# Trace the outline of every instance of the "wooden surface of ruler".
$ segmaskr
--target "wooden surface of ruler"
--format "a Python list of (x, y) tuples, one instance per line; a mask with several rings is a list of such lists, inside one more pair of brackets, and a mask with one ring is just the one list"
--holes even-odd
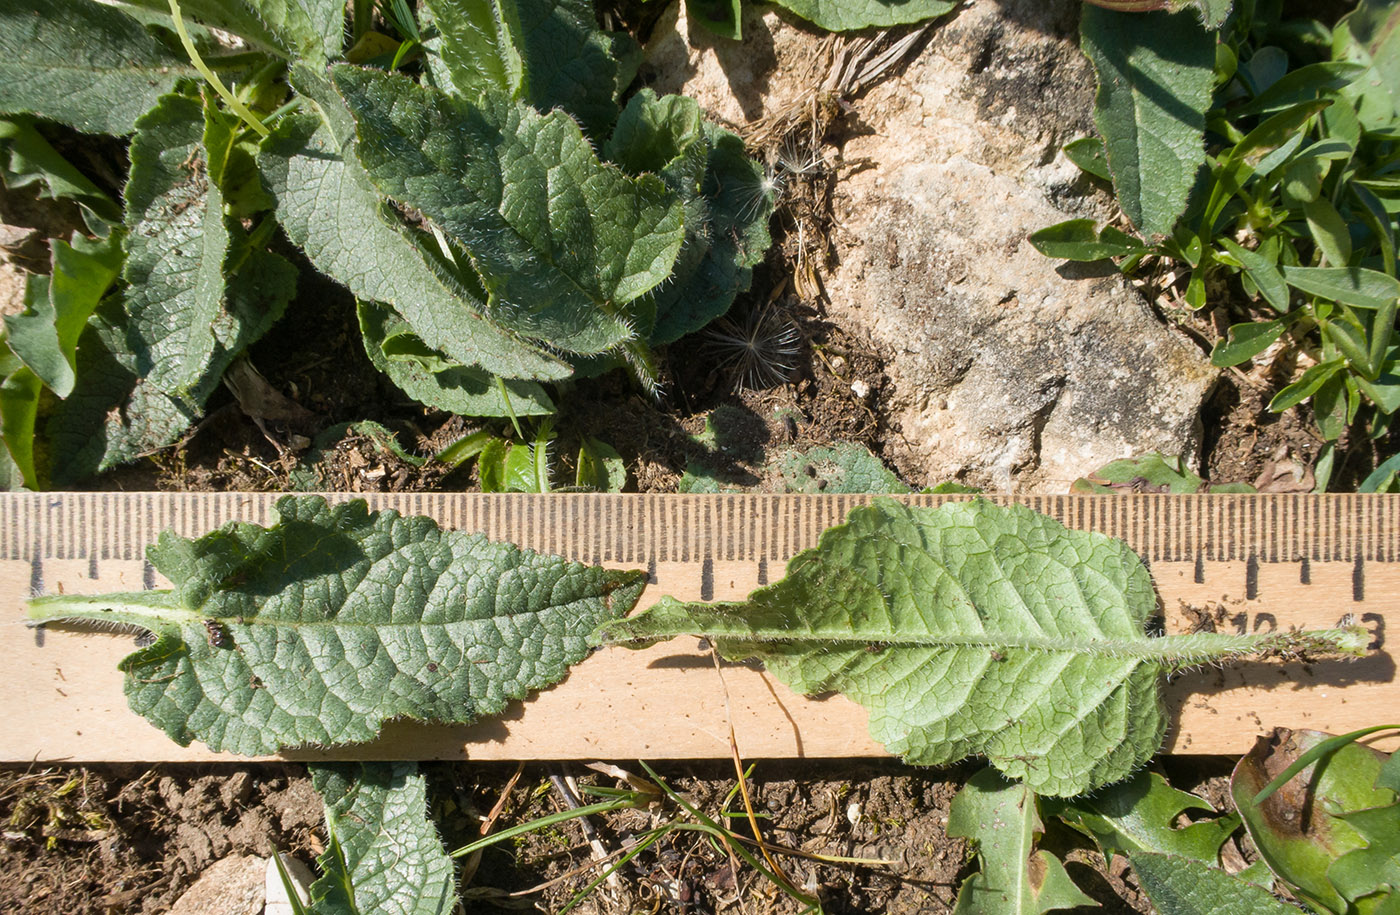
[[(1073, 527), (1121, 537), (1148, 563), (1170, 633), (1209, 623), (1229, 631), (1331, 626), (1350, 616), (1373, 632), (1373, 653), (1363, 661), (1250, 665), (1190, 672), (1174, 680), (1165, 693), (1173, 721), (1167, 751), (1239, 754), (1249, 749), (1256, 735), (1278, 725), (1342, 731), (1397, 718), (1395, 634), (1400, 622), (1400, 496), (1222, 495), (1031, 496), (1014, 498)], [(0, 493), (0, 708), (0, 761), (222, 759), (201, 746), (179, 747), (127, 709), (117, 662), (133, 648), (131, 636), (24, 627), (25, 599), (33, 593), (122, 591), (162, 585), (143, 553), (163, 529), (194, 537), (233, 519), (268, 523), (277, 495), (257, 493)], [(294, 758), (422, 759), (675, 758), (725, 756), (729, 751), (725, 690), (742, 753), (750, 757), (845, 757), (884, 754), (868, 735), (864, 710), (839, 696), (801, 698), (750, 665), (725, 665), (722, 684), (709, 656), (694, 639), (680, 639), (642, 651), (604, 649), (579, 664), (564, 683), (513, 706), (503, 719), (467, 728), (393, 723), (375, 743), (328, 752), (308, 749), (286, 754)], [(648, 569), (650, 579), (641, 607), (668, 593), (681, 599), (733, 600), (782, 575), (786, 562), (868, 496), (366, 494), (372, 508), (433, 516), (442, 524), (591, 563)], [(909, 502), (930, 506), (950, 497), (910, 496)]]

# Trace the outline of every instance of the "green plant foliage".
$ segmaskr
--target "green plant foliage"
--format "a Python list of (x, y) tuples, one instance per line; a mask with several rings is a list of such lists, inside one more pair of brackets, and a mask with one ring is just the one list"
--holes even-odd
[(1099, 87), (1094, 120), (1105, 141), (1107, 161), (1121, 208), (1137, 229), (1150, 239), (1169, 235), (1186, 208), (1188, 195), (1205, 160), (1204, 138), (1205, 118), (1213, 83), (1214, 37), (1193, 13), (1124, 13), (1086, 5), (1081, 16), (1081, 45), (1096, 69)]
[[(600, 372), (626, 362), (647, 386), (656, 380), (650, 346), (672, 341), (725, 313), (768, 248), (773, 191), (736, 136), (700, 121), (698, 105), (644, 94), (634, 109), (687, 107), (694, 117), (670, 148), (609, 139), (640, 56), (631, 38), (599, 29), (588, 0), (514, 0), (384, 3), (376, 20), (372, 3), (362, 0), (350, 8), (351, 59), (390, 68), (421, 61), (424, 85), (405, 75), (340, 64), (347, 14), (341, 0), (129, 0), (111, 7), (84, 0), (0, 10), (8, 92), (0, 107), (19, 116), (0, 122), (0, 177), (12, 186), (34, 185), (82, 204), (92, 232), (105, 238), (123, 220), (127, 239), (120, 300), (100, 307), (91, 299), (58, 314), (53, 332), (43, 304), (9, 331), (24, 363), (5, 362), (6, 480), (32, 486), (64, 484), (171, 444), (197, 416), (228, 363), (278, 318), (297, 284), (290, 264), (268, 251), (279, 226), (316, 268), (349, 288), (358, 301), (369, 358), (405, 392), (431, 407), (469, 415), (520, 418), (554, 409), (541, 383)], [(27, 116), (30, 112), (93, 131), (136, 134), (124, 211), (49, 146)], [(606, 145), (636, 166), (632, 175), (597, 154)], [(218, 91), (198, 100), (183, 77), (206, 79)], [(57, 334), (57, 355), (42, 355), (37, 340)], [(247, 47), (231, 52), (215, 30), (241, 38)], [(46, 382), (67, 399), (41, 397)]]
[(379, 192), (428, 216), (467, 251), (489, 294), (488, 314), (503, 325), (580, 354), (601, 353), (634, 339), (637, 317), (625, 309), (668, 276), (684, 236), (682, 210), (659, 180), (650, 176), (633, 179), (599, 160), (575, 122), (561, 111), (542, 116), (529, 107), (487, 96), (477, 105), (417, 85), (404, 77), (342, 65), (333, 69), (335, 82), (357, 120), (358, 156)]
[(1074, 493), (1161, 492), (1180, 494), (1211, 492), (1222, 493), (1242, 493), (1255, 492), (1255, 488), (1248, 484), (1211, 484), (1186, 468), (1180, 457), (1170, 457), (1153, 452), (1138, 457), (1113, 461), (1087, 477), (1076, 480), (1069, 490)]
[(448, 856), (429, 817), (426, 781), (413, 762), (391, 763), (309, 764), (313, 786), (324, 801), (328, 844), (318, 861), (324, 874), (311, 886), (311, 909), (319, 915), (445, 915), (457, 906), (454, 863)]
[(1191, 811), (1215, 812), (1210, 803), (1195, 795), (1172, 788), (1160, 774), (1141, 771), (1131, 779), (1087, 796), (1065, 801), (1049, 801), (1046, 810), (1093, 838), (1106, 859), (1116, 855), (1132, 855), (1140, 853), (1168, 854), (1191, 859), (1213, 866), (1218, 862), (1220, 847), (1239, 826), (1239, 818), (1233, 814), (1179, 826), (1177, 822)]
[(1024, 785), (1007, 781), (993, 769), (985, 768), (970, 778), (951, 802), (946, 834), (974, 841), (983, 866), (962, 883), (954, 909), (955, 915), (1037, 915), (1048, 911), (1094, 905), (1094, 901), (1076, 887), (1060, 860), (1048, 851), (1035, 847), (1044, 831), (1037, 796)]
[(339, 141), (328, 121), (353, 128), (340, 100), (333, 96), (325, 102), (326, 119), (300, 115), (286, 118), (263, 144), (259, 162), (278, 207), (278, 218), (290, 238), (300, 246), (318, 269), (347, 286), (357, 298), (386, 304), (397, 310), (426, 344), (468, 367), (475, 366), (506, 378), (559, 379), (571, 373), (565, 362), (485, 319), (483, 297), (470, 294), (460, 273), (453, 275), (444, 264), (434, 264), (420, 242), (390, 215), (357, 160), (346, 154), (349, 140)]
[(626, 484), (627, 474), (625, 462), (619, 453), (610, 445), (596, 438), (585, 437), (580, 447), (577, 460), (575, 485), (581, 489), (602, 492), (620, 492)]
[(924, 21), (948, 13), (956, 4), (950, 0), (776, 0), (777, 4), (820, 28), (832, 31), (846, 31), (874, 27), (887, 27)]
[(32, 599), (29, 616), (35, 620), (84, 619), (136, 626), (154, 632), (157, 641), (122, 660), (130, 706), (183, 745), (197, 738), (213, 749), (258, 755), (308, 743), (335, 744), (371, 740), (388, 717), (464, 723), (501, 712), (507, 702), (560, 680), (586, 653), (590, 630), (631, 608), (644, 586), (645, 573), (609, 571), (492, 542), (479, 535), (441, 531), (431, 519), (369, 512), (363, 500), (332, 507), (315, 496), (287, 496), (277, 503), (278, 522), (268, 529), (236, 522), (192, 542), (165, 532), (147, 556), (174, 589), (90, 597), (56, 595)]
[(1252, 637), (1205, 633), (1152, 639), (1144, 630), (1157, 602), (1147, 571), (1124, 542), (1067, 528), (1022, 506), (1001, 507), (982, 500), (923, 510), (880, 498), (822, 534), (819, 546), (794, 556), (785, 578), (736, 603), (698, 604), (665, 599), (641, 615), (603, 627), (594, 638), (611, 643), (645, 644), (687, 633), (709, 637), (729, 659), (760, 658), (772, 674), (802, 694), (838, 690), (869, 709), (871, 734), (892, 752), (915, 764), (945, 764), (975, 753), (986, 755), (996, 768), (1042, 794), (1070, 797), (1125, 778), (1157, 751), (1166, 725), (1158, 687), (1163, 672), (1247, 652), (1268, 651), (1294, 638), (1317, 639), (1350, 652), (1361, 652), (1366, 636), (1359, 630)]
[(631, 99), (605, 149), (606, 157), (632, 175), (658, 174), (685, 206), (685, 240), (672, 271), (671, 279), (652, 294), (656, 314), (648, 338), (658, 344), (673, 342), (727, 312), (737, 294), (748, 289), (753, 267), (761, 261), (771, 244), (767, 223), (773, 211), (775, 192), (760, 166), (748, 157), (740, 137), (705, 121), (697, 101), (681, 96), (659, 97), (645, 88)]
[(60, 155), (35, 128), (32, 117), (0, 118), (0, 179), (6, 188), (13, 189), (36, 186), (40, 197), (72, 200), (81, 206), (96, 234), (107, 234), (106, 226), (122, 221), (122, 209), (86, 176)]
[[(1315, 367), (1276, 394), (1270, 408), (1278, 412), (1310, 400), (1320, 433), (1331, 443), (1359, 425), (1370, 438), (1384, 437), (1400, 404), (1400, 351), (1394, 333), (1400, 285), (1396, 280), (1397, 185), (1393, 176), (1400, 161), (1394, 93), (1382, 75), (1400, 65), (1400, 44), (1391, 37), (1400, 8), (1394, 1), (1363, 4), (1330, 33), (1318, 23), (1282, 22), (1274, 4), (1240, 3), (1221, 34), (1214, 67), (1215, 99), (1209, 112), (1211, 148), (1203, 169), (1181, 173), (1191, 190), (1180, 218), (1159, 223), (1144, 247), (1110, 226), (1099, 230), (1088, 220), (1074, 220), (1036, 232), (1030, 240), (1045, 254), (1077, 260), (1117, 257), (1124, 272), (1134, 272), (1147, 254), (1169, 259), (1190, 276), (1183, 297), (1191, 309), (1223, 303), (1207, 301), (1226, 277), (1239, 284), (1231, 298), (1257, 298), (1272, 314), (1245, 307), (1234, 309), (1250, 321), (1235, 324), (1212, 351), (1212, 362), (1223, 367), (1238, 365), (1279, 344), (1305, 352)], [(1100, 20), (1143, 27), (1146, 17), (1086, 9), (1085, 27)], [(1330, 443), (1319, 463), (1318, 487), (1325, 490), (1332, 458)], [(1122, 207), (1136, 223), (1134, 192), (1118, 183)], [(1152, 169), (1152, 189), (1171, 187), (1163, 166)], [(1316, 42), (1294, 41), (1302, 24), (1316, 32)], [(1162, 21), (1190, 21), (1190, 14), (1154, 14)], [(1094, 158), (1076, 153), (1086, 170), (1099, 174)], [(1109, 162), (1118, 180), (1113, 137), (1108, 138)], [(1142, 39), (1177, 48), (1162, 33)], [(1186, 101), (1161, 92), (1158, 101)]]
[(1142, 888), (1161, 915), (1215, 915), (1222, 912), (1239, 913), (1243, 915), (1298, 915), (1300, 909), (1282, 902), (1262, 888), (1246, 882), (1219, 869), (1190, 858), (1147, 852), (1136, 852), (1129, 858)]
[[(1357, 734), (1334, 737), (1314, 731), (1283, 732), (1275, 744), (1261, 739), (1252, 752), (1240, 760), (1232, 776), (1231, 795), (1261, 856), (1293, 893), (1315, 910), (1343, 915), (1368, 915), (1393, 912), (1400, 895), (1400, 814), (1400, 766), (1390, 757), (1355, 742)], [(1297, 775), (1269, 794), (1272, 778), (1299, 763), (1308, 763)]]
[(891, 494), (906, 493), (912, 491), (873, 454), (865, 446), (851, 442), (843, 442), (829, 447), (821, 446), (805, 451), (788, 451), (777, 459), (785, 490), (789, 492), (810, 493), (870, 493)]
[(496, 92), (531, 105), (543, 113), (561, 107), (577, 119), (588, 135), (604, 137), (618, 116), (617, 94), (631, 76), (619, 61), (617, 53), (628, 39), (598, 30), (592, 0), (430, 0), (425, 5), (441, 35), (439, 53), (445, 84), (467, 99), (475, 99), (485, 92)]
[(537, 382), (500, 379), (482, 370), (460, 365), (426, 344), (403, 319), (386, 306), (361, 300), (358, 304), (359, 323), (367, 353), (372, 363), (402, 390), (420, 403), (455, 414), (474, 416), (519, 416), (551, 414), (555, 406), (545, 389)]
[(1400, 100), (1393, 89), (1400, 80), (1400, 5), (1385, 0), (1362, 0), (1353, 12), (1342, 18), (1333, 33), (1334, 58), (1362, 63), (1367, 69), (1357, 80), (1342, 90), (1355, 106), (1359, 124), (1368, 129), (1384, 129), (1400, 118)]
[[(55, 407), (45, 428), (53, 447), (52, 482), (63, 484), (172, 443), (198, 413), (230, 362), (279, 318), (295, 288), (295, 271), (286, 260), (250, 243), (243, 228), (226, 214), (220, 184), (228, 159), (212, 160), (205, 156), (206, 143), (225, 129), (220, 119), (196, 99), (177, 94), (168, 96), (139, 120), (130, 153), (133, 168), (126, 189), (126, 257), (122, 275), (129, 287), (122, 301), (96, 310), (79, 335), (75, 377), (61, 379), (72, 395)], [(61, 347), (76, 328), (66, 325), (59, 331)]]
[(197, 76), (190, 64), (121, 11), (87, 0), (9, 0), (0, 7), (0, 86), (0, 114), (32, 114), (62, 122), (84, 132), (126, 135), (134, 131), (137, 119), (181, 79)]

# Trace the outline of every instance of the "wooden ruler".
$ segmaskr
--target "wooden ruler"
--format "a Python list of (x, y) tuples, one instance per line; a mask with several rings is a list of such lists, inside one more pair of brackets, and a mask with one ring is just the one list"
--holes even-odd
[[(1364, 660), (1206, 669), (1179, 677), (1166, 691), (1174, 722), (1166, 749), (1173, 752), (1239, 754), (1274, 725), (1341, 731), (1400, 718), (1394, 633), (1400, 628), (1400, 496), (1223, 495), (1032, 496), (1016, 499), (1073, 527), (1124, 538), (1150, 566), (1169, 632), (1182, 631), (1207, 619), (1227, 631), (1255, 631), (1294, 626), (1327, 627), (1351, 617), (1372, 630), (1376, 652)], [(127, 709), (116, 661), (133, 649), (131, 636), (24, 627), (24, 600), (33, 593), (118, 591), (162, 586), (143, 551), (165, 528), (193, 537), (233, 519), (268, 523), (276, 494), (47, 493), (0, 495), (0, 706), (0, 760), (173, 761), (221, 758), (198, 745), (181, 749)], [(676, 758), (728, 755), (726, 689), (741, 752), (750, 757), (844, 757), (884, 754), (867, 734), (864, 710), (839, 696), (800, 698), (750, 665), (726, 665), (721, 677), (695, 639), (680, 639), (642, 652), (614, 649), (594, 653), (559, 686), (513, 706), (504, 719), (468, 728), (395, 723), (373, 744), (330, 752), (307, 750), (286, 754), (292, 758), (421, 759)], [(486, 532), (490, 537), (592, 563), (649, 570), (643, 607), (667, 593), (682, 599), (733, 600), (782, 575), (785, 563), (867, 496), (369, 494), (370, 507), (433, 516), (446, 527)], [(950, 497), (911, 496), (911, 503), (930, 506)]]

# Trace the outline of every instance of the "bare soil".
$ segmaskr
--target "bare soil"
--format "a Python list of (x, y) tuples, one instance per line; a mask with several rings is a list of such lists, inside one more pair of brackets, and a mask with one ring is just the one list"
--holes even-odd
[[(209, 865), (231, 855), (286, 852), (309, 864), (324, 848), (319, 802), (301, 765), (64, 766), (0, 771), (0, 875), (0, 911), (29, 915), (103, 915), (164, 913)], [(885, 761), (770, 761), (757, 764), (749, 785), (764, 841), (793, 851), (774, 855), (789, 881), (820, 898), (831, 914), (939, 915), (949, 912), (958, 886), (972, 869), (967, 844), (946, 834), (949, 804), (974, 766), (924, 771)], [(582, 915), (619, 915), (636, 912), (796, 914), (803, 907), (767, 879), (698, 832), (676, 830), (632, 860), (618, 876), (576, 903)], [(575, 821), (496, 845), (464, 861), (459, 876), (468, 911), (561, 911), (599, 874), (598, 853)], [(550, 776), (575, 776), (580, 784), (619, 784), (578, 764), (518, 767), (498, 763), (426, 765), (432, 806), (448, 849), (478, 837), (482, 815), (499, 806), (496, 830), (567, 809)], [(1106, 864), (1074, 834), (1053, 820), (1045, 843), (1068, 861), (1070, 874), (1107, 914), (1151, 912), (1121, 860)], [(657, 770), (668, 785), (708, 817), (725, 820), (738, 835), (750, 835), (729, 762), (668, 763)], [(682, 817), (674, 804), (667, 802), (589, 819), (593, 837), (604, 854), (618, 854), (636, 842), (638, 834)], [(1167, 761), (1174, 782), (1222, 802), (1226, 761), (1215, 758), (1179, 758)], [(644, 774), (635, 764), (622, 763), (632, 774)], [(861, 860), (825, 862), (819, 856)]]

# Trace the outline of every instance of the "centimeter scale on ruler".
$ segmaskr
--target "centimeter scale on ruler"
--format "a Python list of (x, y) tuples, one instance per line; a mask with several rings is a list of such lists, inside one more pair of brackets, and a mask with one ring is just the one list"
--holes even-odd
[[(1168, 632), (1204, 627), (1245, 632), (1359, 622), (1372, 632), (1372, 655), (1356, 661), (1242, 665), (1184, 673), (1165, 692), (1175, 722), (1166, 749), (1191, 753), (1241, 753), (1274, 725), (1342, 731), (1394, 719), (1398, 701), (1393, 633), (1400, 617), (1400, 496), (1148, 495), (991, 497), (1022, 502), (1073, 527), (1123, 538), (1150, 567)], [(133, 648), (130, 635), (50, 633), (23, 628), (24, 600), (33, 593), (118, 591), (163, 586), (143, 553), (163, 529), (193, 537), (233, 520), (269, 523), (275, 493), (0, 493), (0, 609), (12, 624), (0, 628), (0, 699), (11, 712), (0, 724), (0, 760), (196, 760), (218, 758), (198, 745), (181, 749), (127, 710), (116, 662)], [(442, 524), (586, 562), (649, 570), (642, 607), (666, 593), (682, 599), (734, 600), (781, 576), (785, 561), (870, 497), (771, 495), (495, 495), (443, 494), (327, 494), (331, 500), (366, 497), (372, 508), (431, 515)], [(517, 706), (500, 721), (469, 728), (395, 723), (373, 744), (329, 752), (299, 751), (289, 756), (375, 759), (712, 757), (728, 755), (728, 716), (712, 662), (694, 639), (680, 639), (640, 652), (618, 649), (599, 652), (577, 666), (564, 683)], [(748, 665), (726, 665), (723, 673), (742, 753), (753, 757), (881, 755), (884, 750), (867, 736), (864, 710), (840, 697), (799, 698)], [(909, 502), (930, 506), (951, 497), (908, 496)]]

